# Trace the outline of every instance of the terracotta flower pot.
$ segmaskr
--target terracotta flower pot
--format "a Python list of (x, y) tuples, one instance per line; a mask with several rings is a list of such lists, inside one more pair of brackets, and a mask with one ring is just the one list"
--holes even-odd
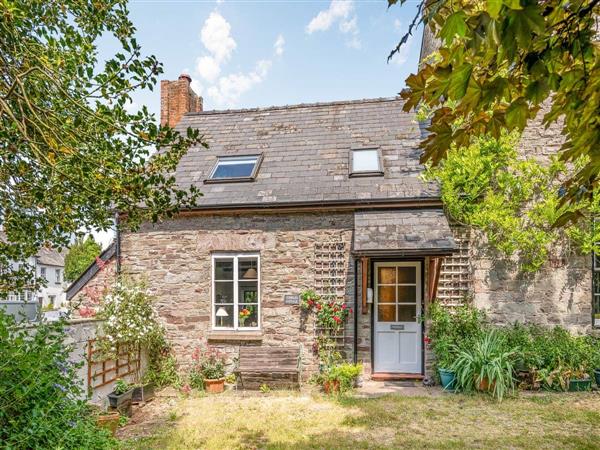
[(477, 386), (477, 390), (485, 392), (489, 391), (493, 391), (495, 387), (495, 382), (491, 383), (489, 381), (487, 378), (483, 378), (478, 384)]
[(97, 416), (96, 422), (98, 427), (103, 428), (109, 430), (112, 434), (114, 436), (118, 427), (119, 423), (120, 415), (117, 411), (112, 411), (110, 412), (104, 413)]
[(340, 384), (339, 380), (333, 380), (329, 381), (329, 380), (324, 382), (323, 387), (326, 394), (330, 394), (337, 393), (340, 391)]
[(225, 378), (222, 378), (218, 379), (206, 379), (204, 380), (204, 384), (206, 392), (211, 393), (221, 393), (225, 390), (224, 389)]

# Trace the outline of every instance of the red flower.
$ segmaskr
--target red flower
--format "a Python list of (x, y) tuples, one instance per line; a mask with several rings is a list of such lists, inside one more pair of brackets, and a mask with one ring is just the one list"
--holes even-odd
[(198, 361), (200, 356), (200, 351), (197, 347), (192, 354), (192, 358), (194, 361)]
[(333, 320), (337, 322), (335, 323), (340, 323), (341, 321), (341, 319), (337, 316), (333, 316)]
[(431, 343), (432, 340), (431, 339), (429, 336), (425, 336), (424, 338), (424, 342), (427, 344)]
[(347, 307), (348, 306), (344, 303), (342, 306), (342, 308), (344, 311)]
[(317, 302), (316, 307), (316, 309), (319, 310), (321, 310), (322, 307), (320, 303), (319, 305)]

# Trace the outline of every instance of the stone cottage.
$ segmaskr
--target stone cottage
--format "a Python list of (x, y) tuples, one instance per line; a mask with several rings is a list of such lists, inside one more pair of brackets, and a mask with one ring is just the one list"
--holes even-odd
[[(421, 378), (427, 375), (426, 328), (420, 319), (433, 299), (452, 305), (470, 298), (497, 322), (528, 321), (562, 325), (580, 332), (592, 327), (592, 266), (590, 257), (566, 255), (552, 261), (535, 276), (527, 278), (494, 257), (473, 231), (450, 226), (436, 184), (422, 180), (418, 146), (425, 133), (413, 114), (402, 111), (403, 102), (399, 97), (222, 111), (203, 111), (203, 101), (192, 91), (190, 76), (182, 75), (178, 80), (161, 82), (161, 121), (183, 132), (189, 127), (200, 129), (210, 148), (194, 147), (182, 158), (176, 174), (181, 187), (196, 185), (203, 193), (197, 207), (165, 222), (144, 225), (137, 233), (121, 233), (116, 248), (103, 255), (113, 274), (117, 260), (123, 272), (145, 278), (157, 300), (156, 306), (179, 359), (185, 362), (197, 346), (208, 344), (222, 348), (235, 359), (241, 346), (301, 346), (304, 378), (317, 368), (312, 348), (316, 332), (314, 322), (301, 313), (297, 296), (307, 288), (343, 301), (353, 308), (342, 343), (347, 359), (363, 362), (365, 373), (374, 379)], [(561, 146), (553, 131), (533, 126), (523, 136), (523, 150), (537, 156)], [(94, 267), (67, 291), (72, 302), (81, 300), (84, 286), (98, 282)], [(244, 308), (250, 311), (249, 317), (239, 315)]]

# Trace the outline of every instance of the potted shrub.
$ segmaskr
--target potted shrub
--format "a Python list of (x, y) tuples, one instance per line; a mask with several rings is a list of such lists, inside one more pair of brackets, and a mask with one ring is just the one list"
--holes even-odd
[(574, 370), (570, 371), (570, 375), (569, 379), (568, 390), (570, 392), (589, 391), (591, 388), (592, 380), (587, 371), (581, 368)]
[(192, 370), (202, 376), (203, 384), (205, 391), (211, 393), (221, 393), (224, 391), (225, 375), (225, 358), (218, 350), (209, 348), (204, 353), (197, 349), (192, 356), (194, 363)]
[(131, 414), (131, 405), (132, 401), (133, 389), (128, 383), (121, 379), (118, 379), (115, 384), (113, 391), (108, 396), (109, 403), (111, 407), (128, 416), (132, 415)]
[(104, 412), (100, 412), (96, 418), (96, 422), (98, 427), (106, 429), (110, 431), (113, 436), (114, 436), (119, 425), (120, 415), (118, 411), (108, 411)]
[(355, 385), (356, 381), (362, 372), (362, 365), (360, 364), (340, 363), (342, 364), (335, 365), (330, 368), (324, 376), (323, 388), (327, 394), (342, 393), (352, 389)]
[(506, 349), (506, 343), (501, 334), (494, 330), (489, 330), (483, 334), (481, 338), (476, 339), (473, 346), (460, 352), (452, 368), (456, 374), (456, 387), (460, 390), (468, 391), (476, 390), (490, 393), (501, 401), (507, 392), (514, 389), (514, 380), (513, 375), (514, 369), (515, 349)]

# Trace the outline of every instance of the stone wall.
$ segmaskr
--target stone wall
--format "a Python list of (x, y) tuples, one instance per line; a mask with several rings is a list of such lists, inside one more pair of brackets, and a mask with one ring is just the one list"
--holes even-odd
[(93, 310), (98, 307), (98, 302), (106, 290), (114, 283), (116, 276), (116, 259), (112, 258), (104, 264), (104, 265), (86, 284), (79, 292), (77, 292), (69, 302), (69, 308), (72, 312), (73, 317), (80, 318), (86, 314), (81, 314), (89, 308)]
[[(166, 327), (168, 337), (180, 362), (184, 365), (189, 363), (192, 351), (197, 347), (209, 344), (221, 349), (229, 355), (232, 364), (241, 345), (288, 346), (301, 344), (303, 351), (303, 375), (305, 379), (318, 366), (312, 351), (314, 336), (314, 323), (312, 318), (303, 316), (298, 306), (284, 305), (283, 298), (285, 294), (296, 294), (315, 285), (314, 251), (316, 243), (343, 242), (346, 255), (346, 300), (351, 306), (353, 301), (354, 264), (350, 255), (352, 239), (353, 213), (314, 214), (192, 216), (182, 217), (155, 225), (146, 225), (137, 233), (122, 235), (122, 266), (124, 271), (135, 277), (147, 280), (151, 293), (157, 297), (157, 309)], [(215, 339), (211, 339), (211, 253), (229, 251), (241, 252), (250, 251), (260, 253), (261, 275), (262, 338), (223, 338), (221, 332)], [(353, 316), (348, 319), (347, 344), (352, 342)], [(351, 357), (351, 347), (346, 354)]]

